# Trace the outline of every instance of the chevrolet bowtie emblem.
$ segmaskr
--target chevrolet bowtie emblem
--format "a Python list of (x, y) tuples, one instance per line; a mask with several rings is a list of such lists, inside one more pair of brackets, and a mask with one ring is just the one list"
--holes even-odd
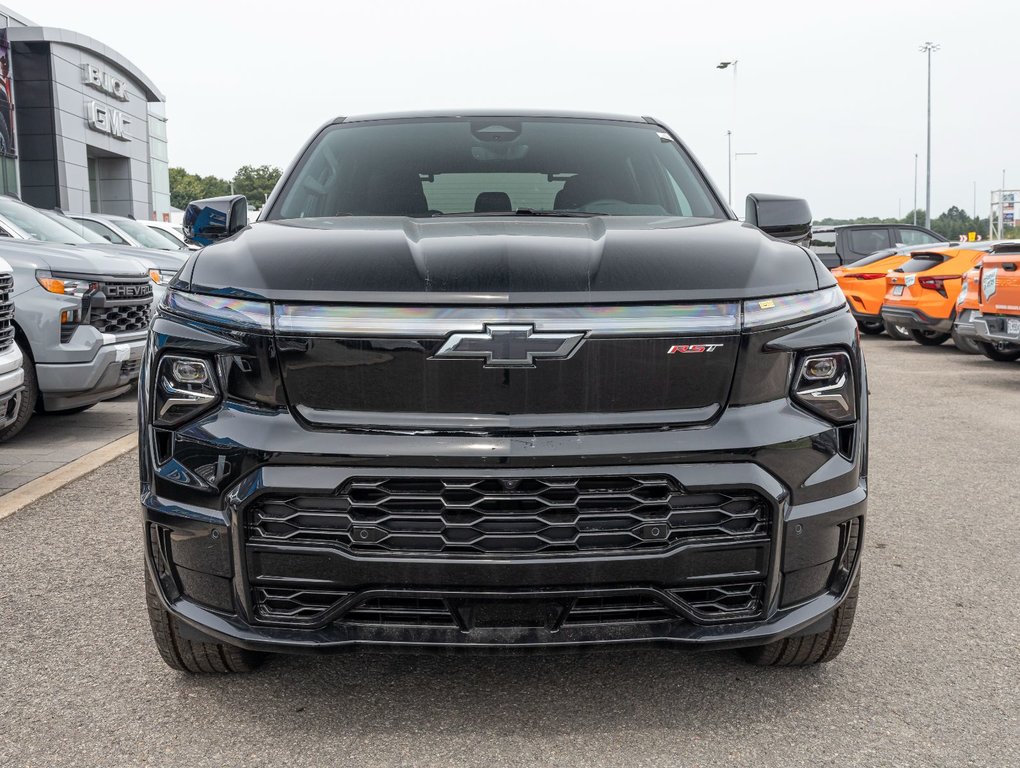
[(483, 332), (453, 333), (435, 354), (433, 358), (464, 358), (483, 359), (486, 367), (532, 367), (537, 359), (561, 359), (569, 357), (579, 346), (584, 337), (584, 333), (554, 333), (536, 332), (533, 325), (486, 325)]

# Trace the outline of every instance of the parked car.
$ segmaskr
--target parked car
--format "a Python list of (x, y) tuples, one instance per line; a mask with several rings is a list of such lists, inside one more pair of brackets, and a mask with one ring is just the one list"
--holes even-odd
[[(846, 298), (849, 306), (862, 332), (874, 335), (880, 334), (886, 329), (880, 313), (883, 299), (886, 292), (885, 279), (887, 272), (905, 262), (912, 251), (930, 247), (914, 245), (882, 250), (858, 260), (847, 266), (837, 267), (831, 270)], [(890, 333), (895, 338), (909, 338), (909, 334), (905, 329), (900, 331), (894, 327)]]
[(187, 249), (186, 244), (182, 246), (155, 232), (143, 223), (128, 217), (94, 213), (82, 214), (73, 213), (68, 215), (95, 232), (111, 243), (117, 245), (126, 245), (161, 250), (178, 251)]
[(14, 341), (24, 357), (24, 386), (14, 422), (4, 429), (2, 437), (7, 440), (23, 428), (36, 409), (57, 413), (77, 412), (125, 392), (138, 377), (139, 366), (146, 339), (152, 295), (151, 282), (142, 264), (126, 257), (114, 257), (92, 249), (36, 241), (0, 238), (0, 256), (14, 268)]
[(961, 281), (961, 289), (956, 300), (956, 310), (952, 333), (953, 340), (958, 349), (974, 354), (981, 354), (983, 350), (977, 340), (977, 331), (974, 321), (975, 317), (980, 315), (980, 295), (981, 261), (976, 266), (965, 272)]
[(272, 194), (258, 222), (248, 225), (243, 196), (196, 201), (185, 211), (185, 233), (202, 245), (171, 284), (154, 318), (139, 389), (141, 483), (148, 610), (156, 645), (171, 668), (196, 672), (249, 671), (269, 652), (319, 652), (359, 645), (431, 647), (564, 647), (651, 641), (694, 648), (744, 647), (757, 664), (798, 665), (829, 661), (841, 651), (853, 623), (867, 502), (867, 379), (856, 324), (833, 277), (800, 242), (809, 235), (811, 214), (804, 200), (748, 195), (745, 223), (738, 221), (678, 137), (654, 119), (619, 116), (432, 113), (336, 120), (318, 131)]
[(944, 238), (926, 228), (912, 225), (864, 224), (820, 226), (813, 227), (811, 236), (810, 247), (826, 267), (830, 269), (852, 263), (877, 251), (905, 246), (934, 244), (944, 242)]
[(48, 231), (39, 233), (35, 239), (42, 239), (48, 242), (66, 242), (71, 245), (85, 245), (90, 248), (102, 251), (112, 256), (127, 257), (143, 263), (152, 282), (154, 305), (161, 299), (165, 287), (185, 262), (187, 258), (187, 252), (178, 250), (162, 250), (125, 245), (115, 245), (79, 221), (60, 212), (40, 209), (34, 209), (77, 235), (70, 243), (64, 231), (55, 233)]
[(979, 287), (980, 314), (972, 316), (978, 345), (985, 356), (993, 360), (1006, 362), (1020, 359), (1020, 242), (997, 244), (982, 259)]
[(15, 344), (14, 317), (14, 280), (12, 268), (0, 257), (0, 442), (6, 439), (6, 430), (16, 421), (21, 396), (24, 388), (23, 358), (20, 348)]
[(969, 243), (912, 252), (910, 259), (888, 273), (886, 280), (887, 292), (883, 300), (881, 315), (886, 325), (898, 325), (907, 328), (915, 342), (928, 346), (940, 345), (951, 337), (956, 314), (956, 301), (962, 286), (962, 276), (976, 264), (990, 247), (991, 243)]
[(139, 220), (139, 223), (147, 227), (152, 230), (157, 234), (165, 238), (180, 250), (197, 250), (199, 246), (188, 244), (184, 238), (183, 231), (176, 227), (168, 223), (156, 221)]

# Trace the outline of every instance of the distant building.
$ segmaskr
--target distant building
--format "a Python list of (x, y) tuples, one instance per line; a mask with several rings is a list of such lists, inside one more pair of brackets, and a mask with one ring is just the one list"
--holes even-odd
[(140, 69), (121, 55), (95, 39), (68, 30), (39, 26), (0, 4), (0, 194), (14, 194), (32, 205), (77, 213), (90, 212), (131, 215), (138, 219), (169, 219), (170, 201), (164, 96)]

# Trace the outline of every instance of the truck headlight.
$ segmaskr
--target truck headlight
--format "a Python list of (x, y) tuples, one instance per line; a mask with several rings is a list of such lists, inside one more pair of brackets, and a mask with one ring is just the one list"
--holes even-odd
[(155, 424), (161, 426), (172, 426), (180, 424), (197, 416), (211, 407), (220, 399), (212, 364), (206, 359), (165, 354), (160, 360), (155, 381), (153, 403)]
[(838, 285), (812, 292), (745, 301), (743, 305), (743, 328), (753, 329), (801, 320), (836, 310), (846, 306), (846, 299)]
[(151, 268), (147, 271), (151, 281), (157, 285), (164, 285), (170, 282), (176, 273), (175, 271), (161, 270), (155, 268)]
[(44, 270), (36, 270), (36, 278), (40, 285), (47, 291), (55, 294), (80, 298), (98, 291), (99, 287), (98, 283), (87, 277), (59, 276)]
[(849, 355), (840, 350), (807, 354), (800, 358), (797, 364), (792, 393), (794, 400), (805, 408), (831, 421), (838, 423), (850, 422), (856, 419), (856, 391), (853, 369)]

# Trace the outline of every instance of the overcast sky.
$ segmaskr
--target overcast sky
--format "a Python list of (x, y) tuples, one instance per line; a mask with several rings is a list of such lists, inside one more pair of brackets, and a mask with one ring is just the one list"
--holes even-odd
[[(999, 188), (1004, 168), (1008, 186), (1020, 187), (1020, 97), (1020, 7), (1012, 0), (973, 3), (923, 2), (668, 2), (628, 0), (470, 2), (393, 0), (360, 2), (167, 2), (52, 0), (4, 0), (37, 23), (86, 33), (120, 52), (141, 68), (167, 96), (170, 161), (193, 172), (229, 177), (242, 164), (286, 165), (313, 130), (335, 115), (439, 107), (527, 107), (595, 110), (654, 116), (668, 123), (691, 146), (725, 195), (727, 183), (726, 129), (733, 129), (733, 152), (757, 152), (734, 160), (734, 206), (742, 216), (742, 198), (749, 190), (807, 196), (816, 217), (906, 214), (913, 206), (915, 152), (919, 155), (918, 201), (924, 203), (926, 57), (917, 48), (926, 39), (943, 45), (933, 57), (933, 212), (957, 205), (971, 211), (976, 181), (978, 211), (987, 216), (990, 190)], [(738, 59), (736, 84), (731, 70), (716, 70), (717, 62)]]

